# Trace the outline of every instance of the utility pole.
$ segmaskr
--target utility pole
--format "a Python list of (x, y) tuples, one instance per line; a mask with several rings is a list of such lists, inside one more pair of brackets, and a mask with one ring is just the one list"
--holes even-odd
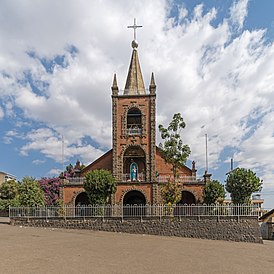
[(205, 134), (205, 141), (206, 155), (206, 164), (205, 173), (209, 172), (208, 171), (208, 145), (207, 134)]
[(64, 172), (64, 137), (62, 134), (62, 172)]

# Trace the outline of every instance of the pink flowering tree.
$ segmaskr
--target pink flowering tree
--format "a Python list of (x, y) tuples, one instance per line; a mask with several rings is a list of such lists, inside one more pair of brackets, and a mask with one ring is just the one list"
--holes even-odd
[(44, 193), (45, 201), (45, 205), (50, 206), (56, 206), (60, 205), (60, 188), (61, 182), (60, 178), (44, 178), (46, 177), (39, 179), (39, 183)]
[(86, 165), (82, 164), (78, 159), (76, 163), (74, 166), (70, 163), (71, 164), (67, 165), (65, 171), (60, 174), (60, 177), (69, 178), (75, 177), (79, 176), (81, 171), (86, 167), (84, 166)]

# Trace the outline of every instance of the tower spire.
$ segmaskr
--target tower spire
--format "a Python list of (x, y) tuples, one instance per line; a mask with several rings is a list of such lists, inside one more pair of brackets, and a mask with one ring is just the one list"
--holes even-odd
[(136, 40), (136, 29), (141, 27), (143, 26), (140, 26), (136, 25), (136, 20), (134, 17), (134, 23), (132, 26), (128, 26), (128, 28), (133, 28), (134, 30), (134, 39), (132, 42), (132, 46), (133, 50), (131, 60), (129, 67), (128, 74), (124, 91), (124, 95), (141, 95), (145, 94), (145, 88), (138, 56), (137, 47), (138, 49), (138, 44)]

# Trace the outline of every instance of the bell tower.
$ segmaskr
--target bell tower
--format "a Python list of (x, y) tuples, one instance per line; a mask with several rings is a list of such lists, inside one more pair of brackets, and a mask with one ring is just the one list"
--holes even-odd
[(113, 138), (113, 174), (118, 183), (128, 184), (132, 185), (137, 184), (149, 184), (155, 182), (155, 172), (156, 174), (155, 163), (156, 148), (155, 139), (155, 121), (156, 99), (156, 87), (153, 73), (152, 73), (149, 87), (146, 91), (143, 79), (137, 51), (138, 45), (136, 38), (136, 28), (141, 27), (136, 25), (136, 21), (134, 19), (134, 25), (129, 27), (134, 29), (134, 39), (132, 42), (132, 54), (125, 86), (124, 91), (119, 91), (116, 74), (114, 74), (112, 89), (112, 124), (113, 130), (112, 134)]

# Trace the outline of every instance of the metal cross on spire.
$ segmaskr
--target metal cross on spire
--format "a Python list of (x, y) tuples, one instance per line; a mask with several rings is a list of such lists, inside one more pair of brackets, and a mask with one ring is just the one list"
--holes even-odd
[(134, 24), (132, 26), (128, 26), (128, 28), (133, 28), (134, 30), (134, 39), (136, 42), (136, 30), (137, 28), (141, 28), (143, 26), (140, 26), (136, 25), (136, 18), (134, 18)]

